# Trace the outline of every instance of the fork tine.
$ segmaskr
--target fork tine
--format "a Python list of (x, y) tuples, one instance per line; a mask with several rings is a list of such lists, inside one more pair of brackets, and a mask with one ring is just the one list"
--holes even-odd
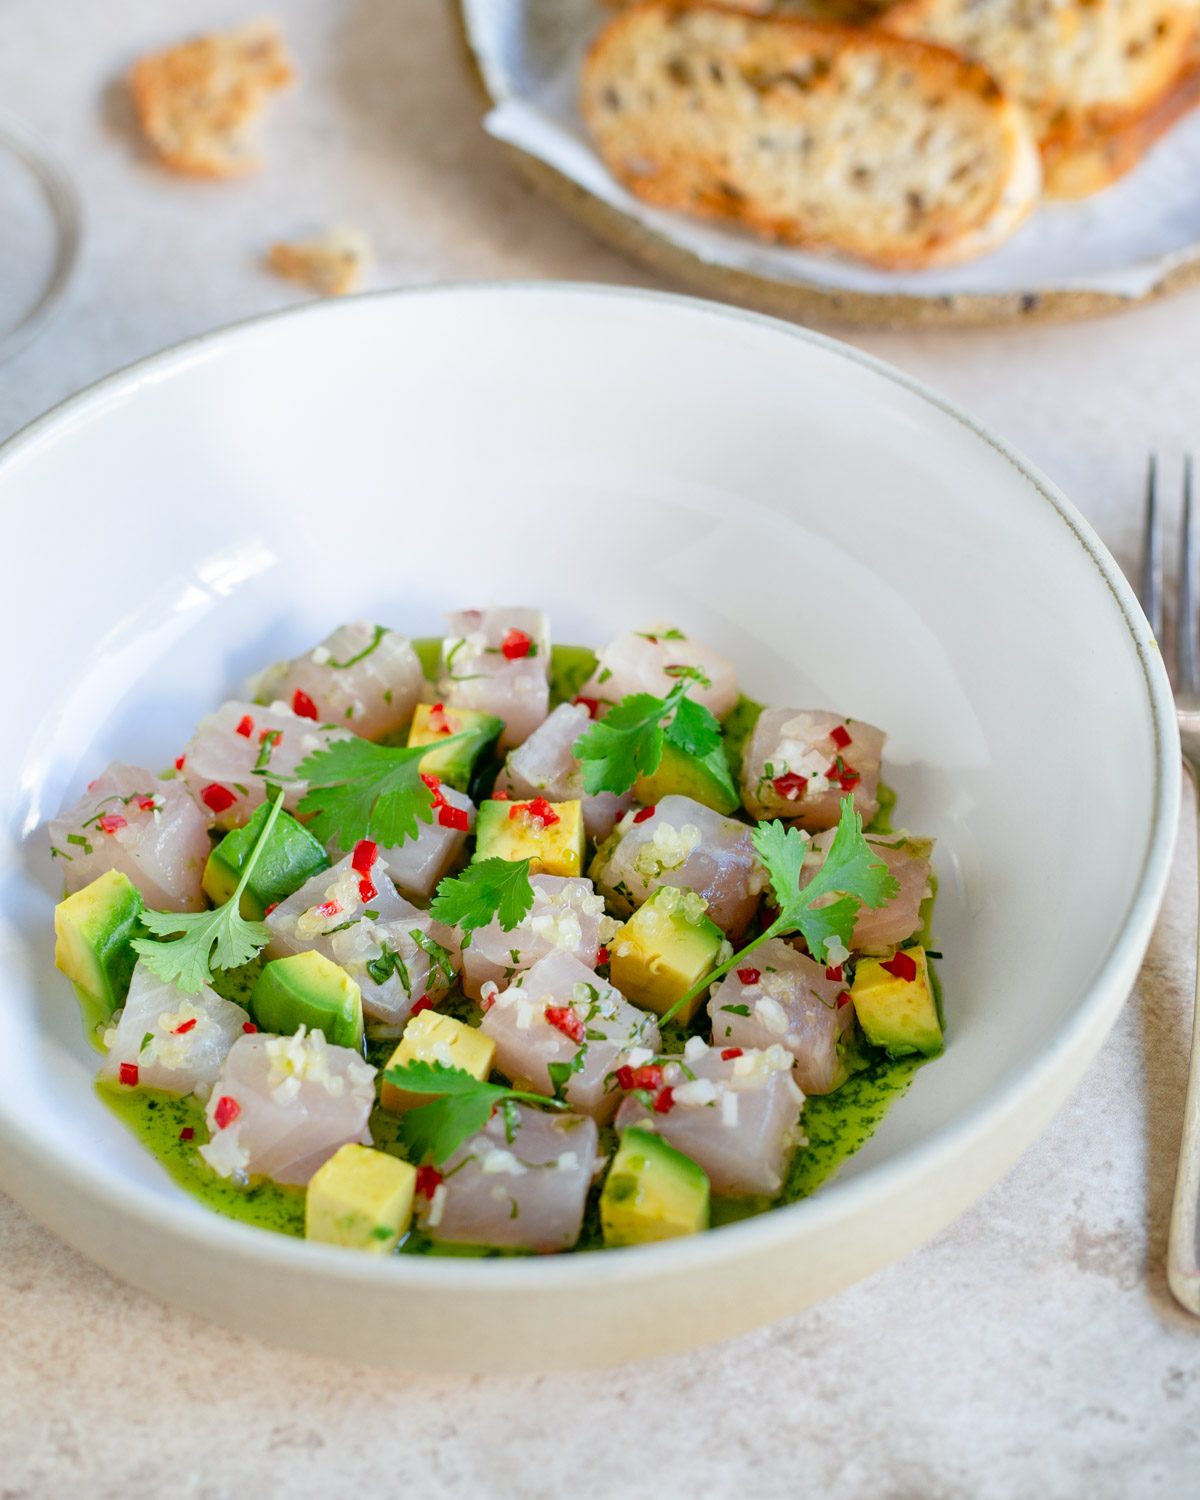
[(1156, 454), (1151, 453), (1147, 471), (1140, 599), (1155, 637), (1161, 641), (1163, 625), (1162, 558), (1162, 536), (1159, 518)]
[(1198, 640), (1197, 575), (1200, 564), (1200, 529), (1197, 525), (1193, 500), (1193, 464), (1191, 453), (1185, 455), (1183, 475), (1183, 523), (1179, 586), (1178, 590), (1177, 649), (1180, 688), (1187, 693), (1200, 693), (1200, 652)]

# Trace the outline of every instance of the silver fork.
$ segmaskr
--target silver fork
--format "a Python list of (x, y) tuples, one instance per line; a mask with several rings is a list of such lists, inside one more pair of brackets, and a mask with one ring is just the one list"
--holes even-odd
[[(1191, 1312), (1200, 1316), (1200, 959), (1198, 955), (1195, 1010), (1183, 1130), (1168, 1241), (1168, 1281), (1175, 1298)], [(1182, 547), (1177, 586), (1175, 700), (1184, 761), (1200, 793), (1200, 646), (1197, 590), (1200, 585), (1200, 527), (1193, 502), (1193, 468), (1190, 454), (1184, 459)], [(1159, 513), (1157, 465), (1153, 454), (1148, 466), (1140, 598), (1157, 640), (1163, 642), (1163, 610), (1162, 528)]]

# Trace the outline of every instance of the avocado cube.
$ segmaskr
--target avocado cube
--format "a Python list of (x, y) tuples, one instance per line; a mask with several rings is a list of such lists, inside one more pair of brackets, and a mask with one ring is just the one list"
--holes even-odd
[(55, 964), (75, 986), (86, 1026), (91, 1033), (125, 1002), (137, 956), (131, 942), (138, 933), (144, 898), (125, 874), (113, 868), (61, 902), (55, 907)]
[(740, 806), (740, 799), (723, 750), (720, 744), (706, 756), (698, 756), (665, 742), (659, 766), (652, 774), (640, 776), (635, 783), (634, 792), (636, 800), (646, 806), (656, 805), (664, 796), (675, 794), (688, 796), (722, 814), (730, 814)]
[[(240, 900), (240, 914), (248, 920), (261, 920), (268, 909), (287, 898), (314, 875), (330, 867), (325, 848), (312, 833), (287, 812), (280, 812)], [(269, 803), (263, 802), (244, 826), (227, 833), (208, 857), (201, 886), (214, 905), (221, 905), (230, 899), (271, 811)]]
[[(611, 981), (630, 1001), (662, 1015), (717, 965), (725, 934), (706, 916), (707, 902), (695, 892), (664, 885), (658, 888), (613, 937), (609, 944)], [(683, 1024), (688, 1024), (704, 997), (699, 995), (677, 1015)]]
[(363, 1037), (362, 1001), (359, 986), (343, 969), (317, 950), (308, 950), (266, 963), (250, 996), (249, 1008), (260, 1030), (290, 1037), (303, 1024), (311, 1031), (321, 1030), (329, 1044), (361, 1050)]
[(915, 1053), (930, 1056), (940, 1051), (943, 1044), (943, 1033), (931, 984), (925, 949), (915, 946), (899, 950), (888, 959), (859, 958), (850, 992), (858, 1021), (868, 1040), (894, 1057)]
[(649, 1243), (689, 1235), (708, 1228), (710, 1216), (710, 1184), (707, 1175), (696, 1163), (649, 1130), (633, 1126), (624, 1131), (599, 1199), (604, 1243), (610, 1247)]
[[(481, 1082), (486, 1080), (491, 1071), (496, 1048), (496, 1041), (479, 1030), (429, 1008), (418, 1013), (409, 1020), (399, 1044), (388, 1061), (387, 1068), (414, 1062), (438, 1063), (463, 1070)], [(430, 1096), (410, 1093), (386, 1081), (386, 1069), (380, 1099), (381, 1108), (396, 1113), (430, 1102)]]
[(417, 704), (407, 740), (409, 747), (426, 745), (437, 746), (442, 739), (461, 733), (468, 736), (420, 758), (421, 773), (437, 777), (460, 792), (467, 792), (480, 765), (492, 752), (504, 728), (504, 720), (480, 711), (438, 704)]
[(529, 801), (488, 800), (480, 805), (476, 827), (476, 860), (496, 857), (512, 862), (530, 859), (530, 874), (541, 873), (567, 877), (580, 875), (583, 868), (585, 837), (582, 803), (578, 800), (551, 803), (540, 797)]
[(313, 1175), (306, 1188), (305, 1217), (305, 1237), (310, 1240), (380, 1254), (391, 1253), (410, 1227), (417, 1171), (410, 1164), (384, 1152), (350, 1142), (340, 1147)]

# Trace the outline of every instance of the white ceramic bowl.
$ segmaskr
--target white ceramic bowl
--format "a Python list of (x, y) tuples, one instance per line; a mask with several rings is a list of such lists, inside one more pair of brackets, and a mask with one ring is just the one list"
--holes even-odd
[[(1115, 564), (1071, 506), (1017, 456), (940, 399), (846, 347), (764, 318), (678, 298), (573, 286), (522, 286), (392, 293), (310, 308), (204, 337), (103, 382), (16, 437), (0, 455), (0, 499), (9, 563), (0, 608), (6, 659), (0, 774), (0, 1183), (63, 1238), (132, 1283), (230, 1326), (316, 1351), (427, 1369), (551, 1368), (619, 1360), (719, 1338), (806, 1306), (918, 1244), (979, 1196), (1046, 1125), (1104, 1038), (1136, 975), (1167, 874), (1180, 782), (1170, 692), (1145, 624)], [(343, 617), (364, 614), (428, 634), (444, 608), (489, 599), (546, 605), (559, 640), (599, 642), (633, 623), (668, 616), (735, 658), (750, 692), (769, 701), (837, 706), (889, 729), (888, 768), (907, 825), (936, 836), (949, 1045), (838, 1179), (810, 1201), (687, 1241), (617, 1253), (510, 1261), (375, 1259), (282, 1238), (215, 1216), (180, 1192), (97, 1100), (73, 997), (51, 962), (55, 879), (40, 826), (112, 756), (165, 765), (198, 718), (258, 664), (306, 645)]]

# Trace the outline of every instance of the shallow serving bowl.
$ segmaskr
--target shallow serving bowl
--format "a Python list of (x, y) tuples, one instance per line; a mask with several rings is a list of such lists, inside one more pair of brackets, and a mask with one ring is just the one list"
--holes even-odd
[[(1111, 557), (1065, 500), (1003, 444), (908, 379), (840, 345), (760, 317), (683, 299), (583, 287), (523, 285), (383, 294), (273, 317), (200, 339), (111, 378), (40, 421), (0, 452), (0, 502), (10, 557), (0, 623), (8, 647), (0, 776), (0, 1184), (57, 1233), (122, 1278), (229, 1326), (315, 1351), (430, 1369), (552, 1368), (620, 1360), (716, 1339), (806, 1306), (919, 1244), (982, 1193), (1047, 1124), (1099, 1046), (1133, 983), (1166, 878), (1178, 798), (1177, 744), (1169, 691), (1145, 624)], [(52, 964), (51, 911), (57, 887), (41, 825), (114, 755), (153, 767), (169, 764), (197, 719), (257, 665), (310, 643), (340, 619), (367, 614), (417, 634), (436, 630), (442, 609), (486, 600), (544, 604), (559, 640), (598, 642), (638, 622), (673, 619), (736, 659), (748, 692), (777, 704), (838, 707), (889, 729), (888, 768), (906, 825), (936, 835), (948, 1045), (835, 1182), (806, 1202), (687, 1241), (625, 1252), (503, 1261), (368, 1258), (283, 1238), (218, 1217), (179, 1191), (98, 1101), (73, 997)]]

